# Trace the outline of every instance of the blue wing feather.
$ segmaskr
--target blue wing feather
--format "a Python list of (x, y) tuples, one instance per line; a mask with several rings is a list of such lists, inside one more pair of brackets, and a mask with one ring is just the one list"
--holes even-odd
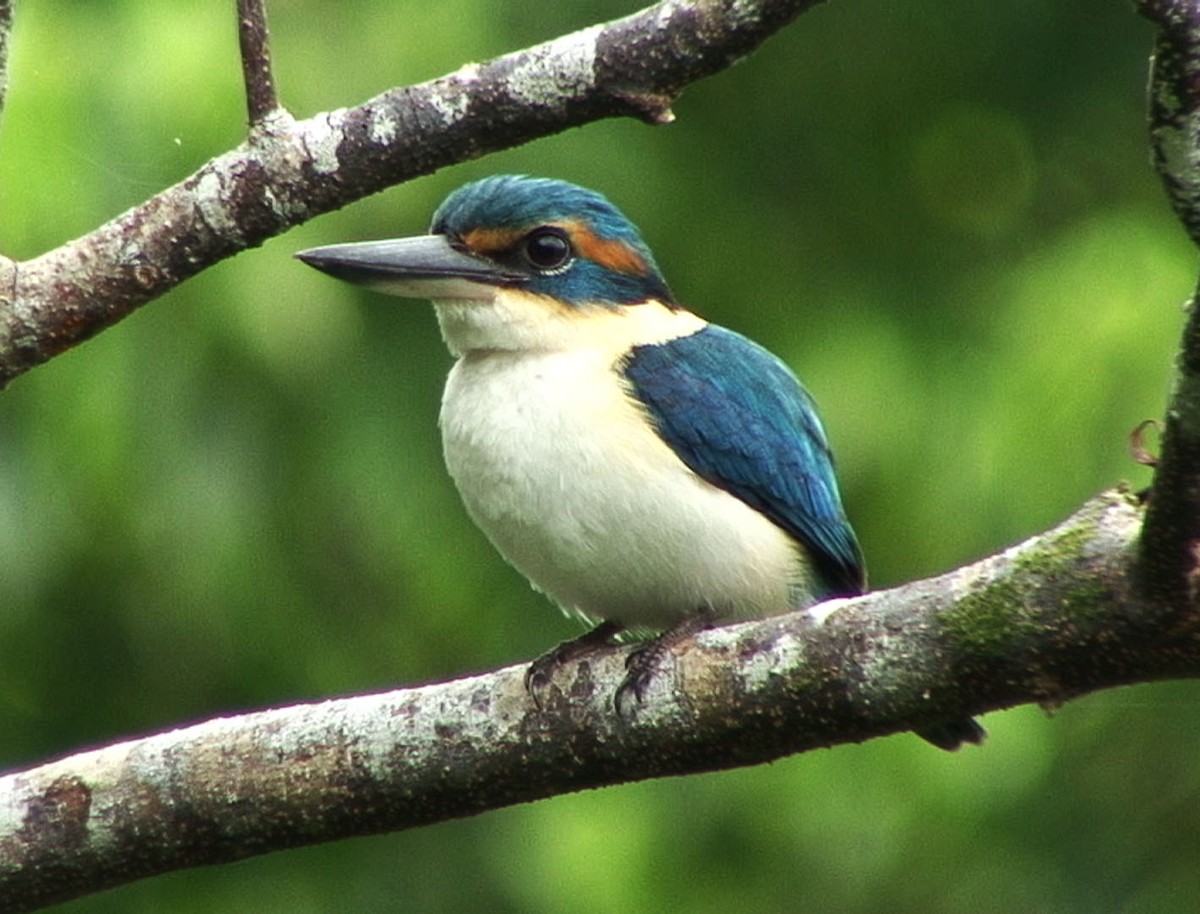
[(697, 333), (660, 344), (635, 347), (622, 365), (635, 396), (644, 404), (662, 437), (693, 472), (757, 509), (807, 547), (827, 591), (818, 597), (859, 593), (865, 586), (861, 549), (841, 505), (830, 449), (811, 397), (787, 367), (765, 349), (733, 332), (710, 324)]

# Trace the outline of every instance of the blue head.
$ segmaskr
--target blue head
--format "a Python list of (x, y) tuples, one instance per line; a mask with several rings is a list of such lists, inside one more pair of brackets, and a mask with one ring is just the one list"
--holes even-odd
[(601, 194), (563, 181), (502, 174), (477, 181), (455, 190), (434, 213), (430, 236), (388, 241), (335, 245), (297, 254), (302, 260), (337, 277), (377, 287), (392, 294), (438, 300), (483, 299), (499, 288), (507, 288), (553, 299), (569, 306), (594, 305), (626, 306), (654, 300), (674, 308), (674, 299), (638, 229)]
[(633, 304), (651, 299), (671, 303), (672, 295), (638, 229), (602, 194), (564, 181), (503, 174), (470, 183), (453, 192), (435, 212), (430, 232), (446, 237), (457, 250), (489, 259), (524, 278), (517, 284), (532, 293), (546, 295), (571, 304), (592, 303)]

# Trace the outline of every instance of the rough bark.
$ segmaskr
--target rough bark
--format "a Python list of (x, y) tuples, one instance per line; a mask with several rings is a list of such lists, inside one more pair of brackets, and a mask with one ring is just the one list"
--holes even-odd
[(265, 0), (238, 0), (238, 19), (239, 43), (247, 108), (248, 122), (252, 125), (258, 124), (278, 107), (278, 103), (269, 49), (269, 36), (266, 13)]
[(221, 719), (84, 753), (0, 779), (0, 897), (5, 911), (24, 911), (171, 869), (229, 861), (292, 846), (407, 828), (591, 787), (760, 763), (816, 747), (873, 738), (946, 719), (1031, 702), (1050, 706), (1099, 688), (1200, 674), (1200, 613), (1140, 599), (1129, 584), (1142, 510), (1126, 493), (1100, 495), (1056, 529), (989, 559), (936, 578), (820, 607), (822, 620), (798, 614), (712, 630), (674, 649), (632, 719), (612, 713), (612, 695), (624, 672), (625, 648), (565, 668), (556, 680), (540, 713), (524, 690), (522, 665), (455, 681)]
[(439, 168), (605, 117), (632, 116), (654, 124), (671, 121), (670, 104), (687, 84), (728, 67), (811, 6), (817, 0), (667, 0), (636, 14), (462, 69), (424, 84), (393, 89), (361, 104), (299, 121), (261, 97), (248, 103), (254, 123), (244, 144), (211, 160), (196, 173), (82, 237), (24, 263), (0, 258), (0, 386), (105, 328), (209, 266), (322, 213)]
[[(1176, 380), (1168, 406), (1162, 437), (1162, 451), (1155, 474), (1137, 571), (1137, 581), (1148, 595), (1184, 605), (1196, 602), (1200, 553), (1200, 308), (1192, 297), (1178, 355)], [(1200, 245), (1200, 3), (1145, 0), (1138, 5), (1145, 16), (1160, 26), (1155, 41), (1148, 100), (1152, 160), (1178, 218), (1191, 239)]]
[[(751, 764), (833, 743), (862, 740), (1031, 701), (1050, 706), (1097, 688), (1200, 675), (1200, 622), (1194, 584), (1200, 512), (1200, 322), (1192, 308), (1144, 530), (1142, 502), (1120, 491), (1099, 496), (1059, 527), (1006, 552), (943, 576), (820, 608), (820, 619), (794, 615), (709, 631), (675, 649), (633, 718), (612, 714), (611, 697), (624, 671), (623, 649), (564, 669), (540, 712), (523, 692), (521, 667), (435, 685), (223, 719), (86, 753), (0, 778), (0, 909), (20, 912), (175, 868), (231, 860), (280, 848), (424, 824), (588, 787)], [(26, 263), (0, 262), (0, 384), (96, 332), (205, 267), (309, 218), (417, 174), (601, 117), (625, 114), (660, 124), (683, 85), (732, 63), (812, 4), (808, 1), (672, 2), (416, 86), (396, 89), (360, 105), (297, 122), (248, 76), (251, 137), (185, 180), (79, 240)], [(1141, 0), (1142, 12), (1161, 26), (1151, 96), (1151, 132), (1157, 166), (1184, 226), (1200, 239), (1200, 3)]]

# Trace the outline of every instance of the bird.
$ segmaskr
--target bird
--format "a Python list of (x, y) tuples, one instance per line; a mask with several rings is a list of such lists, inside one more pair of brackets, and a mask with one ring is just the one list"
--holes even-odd
[[(632, 633), (660, 632), (629, 656), (628, 674), (615, 695), (618, 711), (639, 703), (665, 653), (683, 638), (717, 623), (770, 616), (866, 590), (863, 551), (842, 506), (829, 442), (811, 395), (780, 359), (746, 337), (703, 319), (678, 302), (637, 227), (601, 193), (558, 179), (501, 174), (469, 183), (452, 192), (435, 211), (428, 235), (337, 244), (296, 252), (297, 259), (334, 277), (391, 295), (430, 300), (454, 363), (445, 385), (439, 418), (445, 462), (470, 516), (505, 559), (562, 609), (595, 627), (532, 662), (524, 682), (538, 706), (561, 666)], [(983, 741), (983, 727), (966, 717), (927, 727), (918, 734), (944, 750)]]

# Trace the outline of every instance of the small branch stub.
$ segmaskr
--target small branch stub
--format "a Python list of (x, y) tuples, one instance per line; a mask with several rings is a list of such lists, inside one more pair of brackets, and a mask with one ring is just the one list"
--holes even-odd
[(238, 20), (240, 48), (249, 122), (252, 128), (278, 107), (278, 103), (269, 50), (269, 35), (266, 17), (265, 0), (238, 0)]
[(1142, 421), (1131, 431), (1129, 436), (1130, 456), (1135, 462), (1143, 466), (1154, 467), (1158, 465), (1158, 457), (1146, 446), (1146, 433), (1148, 429), (1153, 429), (1156, 435), (1161, 436), (1161, 425), (1158, 420), (1148, 419)]

